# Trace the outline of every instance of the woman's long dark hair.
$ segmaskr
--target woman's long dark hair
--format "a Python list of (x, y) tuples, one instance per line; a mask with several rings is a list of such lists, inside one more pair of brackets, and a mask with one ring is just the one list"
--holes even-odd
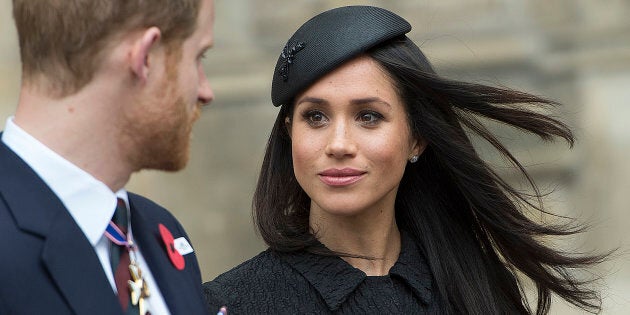
[[(572, 147), (574, 140), (571, 131), (564, 123), (539, 111), (540, 107), (555, 106), (554, 102), (532, 95), (507, 89), (448, 80), (438, 76), (418, 47), (407, 37), (403, 36), (379, 46), (368, 52), (385, 70), (392, 79), (407, 108), (411, 130), (415, 136), (427, 140), (429, 144), (417, 163), (408, 164), (399, 187), (395, 206), (397, 223), (401, 229), (410, 232), (426, 256), (442, 300), (449, 314), (477, 314), (532, 313), (516, 272), (531, 278), (538, 290), (536, 314), (545, 314), (549, 311), (552, 292), (580, 308), (593, 312), (601, 310), (598, 292), (584, 287), (587, 283), (573, 277), (570, 270), (588, 266), (601, 260), (601, 256), (578, 256), (565, 253), (545, 245), (541, 237), (569, 235), (582, 231), (580, 227), (564, 225), (543, 225), (529, 219), (523, 212), (533, 209), (546, 213), (540, 192), (526, 170), (477, 118), (484, 117), (534, 134), (546, 141), (556, 137), (563, 138)], [(292, 106), (285, 105), (280, 110), (270, 136), (253, 202), (254, 220), (265, 242), (276, 251), (289, 251), (318, 248), (319, 243), (309, 229), (309, 215), (310, 199), (298, 184), (293, 172), (291, 146), (284, 119), (291, 116)], [(533, 194), (516, 191), (479, 157), (466, 133), (465, 128), (486, 140), (520, 171), (533, 189)]]

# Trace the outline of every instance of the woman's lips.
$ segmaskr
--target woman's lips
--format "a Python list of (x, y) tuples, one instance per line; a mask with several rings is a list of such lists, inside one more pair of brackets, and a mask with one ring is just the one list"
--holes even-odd
[(350, 168), (346, 168), (342, 169), (328, 169), (318, 174), (321, 181), (327, 185), (332, 186), (345, 186), (350, 185), (358, 181), (363, 177), (366, 172)]

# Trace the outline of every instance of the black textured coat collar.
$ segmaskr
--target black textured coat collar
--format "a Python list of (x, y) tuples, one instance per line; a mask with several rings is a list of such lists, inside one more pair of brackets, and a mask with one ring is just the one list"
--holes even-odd
[[(368, 276), (362, 271), (353, 267), (338, 256), (326, 256), (309, 253), (305, 251), (290, 253), (279, 253), (281, 259), (289, 264), (297, 271), (319, 292), (331, 311), (337, 310), (347, 298)], [(432, 291), (433, 279), (428, 265), (424, 257), (410, 235), (401, 232), (401, 250), (398, 260), (390, 270), (389, 275), (393, 277), (399, 277), (408, 285), (423, 303), (428, 304), (432, 301)]]

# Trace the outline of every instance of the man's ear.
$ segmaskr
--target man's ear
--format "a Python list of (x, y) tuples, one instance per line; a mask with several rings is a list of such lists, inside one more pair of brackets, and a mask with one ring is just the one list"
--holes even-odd
[(161, 38), (161, 31), (156, 27), (151, 27), (142, 32), (141, 36), (136, 39), (130, 54), (130, 64), (131, 70), (134, 75), (141, 83), (145, 83), (148, 77), (151, 66), (151, 50), (157, 46), (159, 41)]

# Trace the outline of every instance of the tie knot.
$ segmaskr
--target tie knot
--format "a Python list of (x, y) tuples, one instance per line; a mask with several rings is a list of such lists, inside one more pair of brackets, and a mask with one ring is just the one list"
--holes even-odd
[(127, 232), (128, 222), (128, 217), (127, 208), (126, 204), (124, 200), (120, 198), (117, 199), (117, 204), (115, 212), (112, 218), (112, 221), (125, 233)]

